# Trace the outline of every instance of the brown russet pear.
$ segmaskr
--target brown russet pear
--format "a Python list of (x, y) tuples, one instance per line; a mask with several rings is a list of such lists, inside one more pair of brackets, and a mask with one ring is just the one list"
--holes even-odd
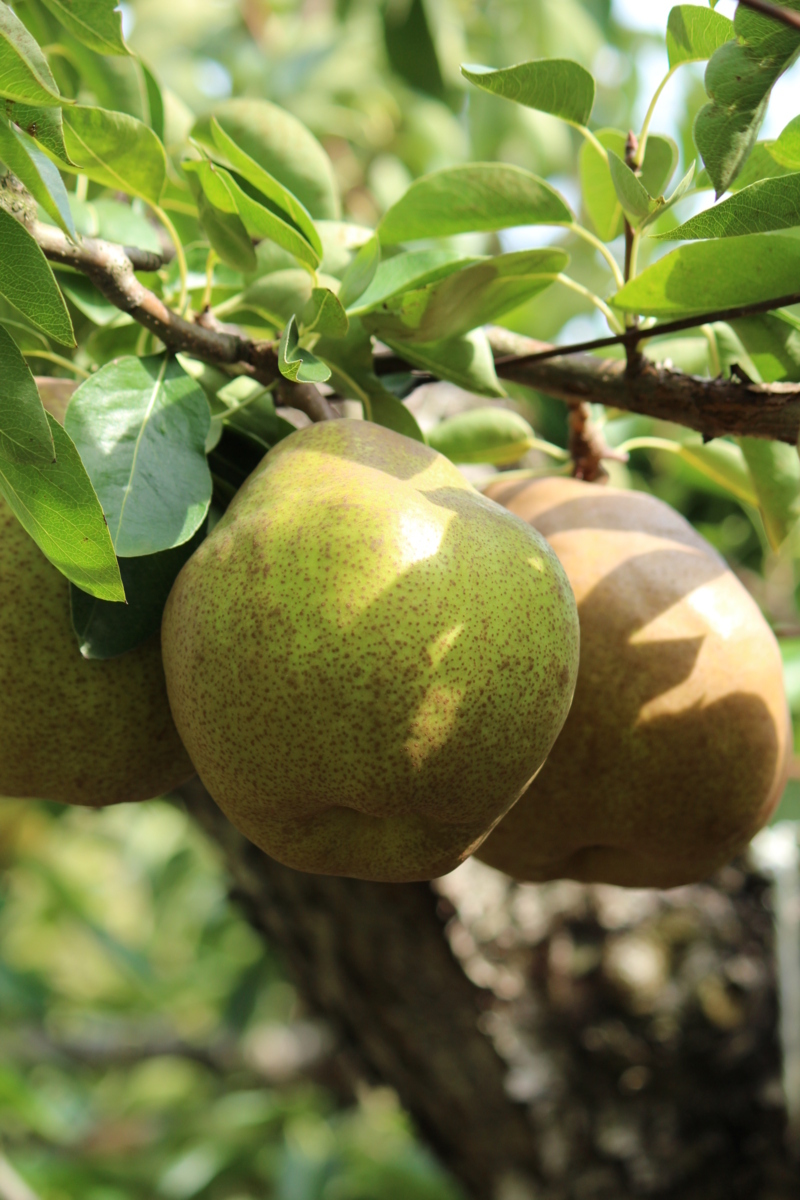
[(269, 452), (175, 581), (164, 615), (162, 641), (169, 696), (178, 729), (207, 789), (237, 828), (274, 858), (301, 871), (397, 882), (431, 878), (450, 871), (472, 852), (523, 791), (552, 747), (570, 706), (578, 664), (578, 629), (574, 598), (554, 553), (532, 528), (474, 490), (450, 462), (427, 446), (365, 421), (333, 420), (294, 433)]
[(106, 661), (88, 661), (81, 656), (70, 618), (70, 588), (67, 579), (51, 565), (19, 523), (6, 502), (0, 498), (0, 794), (53, 800), (70, 804), (94, 806), (153, 798), (186, 781), (195, 773), (170, 716), (158, 638), (121, 657)]
[(667, 888), (703, 879), (743, 848), (774, 811), (786, 781), (791, 735), (779, 647), (755, 602), (715, 550), (673, 509), (651, 496), (560, 478), (521, 482), (494, 482), (486, 491), (545, 535), (562, 562), (577, 598), (581, 629), (581, 662), (573, 707), (562, 732), (538, 778), (482, 846), (477, 857), (520, 880), (539, 881), (563, 877), (628, 886)]

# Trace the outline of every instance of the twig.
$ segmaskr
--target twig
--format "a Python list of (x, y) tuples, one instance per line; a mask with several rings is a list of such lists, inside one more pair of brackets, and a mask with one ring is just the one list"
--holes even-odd
[[(171, 310), (158, 296), (143, 285), (134, 275), (135, 265), (125, 248), (98, 239), (86, 238), (75, 244), (56, 228), (33, 220), (28, 226), (49, 261), (79, 269), (113, 305), (152, 332), (165, 346), (209, 363), (231, 366), (267, 386), (281, 379), (276, 352), (271, 342), (255, 342), (243, 336), (186, 320)], [(283, 403), (306, 413), (312, 421), (336, 418), (336, 412), (318, 390), (310, 385), (290, 386)], [(156, 256), (137, 251), (133, 257), (142, 264), (139, 269), (151, 270)]]
[[(777, 298), (735, 307), (691, 317), (683, 318), (653, 326), (647, 329), (632, 329), (620, 334), (562, 346), (547, 345), (543, 349), (524, 357), (525, 363), (545, 360), (550, 358), (563, 357), (645, 340), (691, 329), (719, 321), (728, 321), (748, 316), (762, 314), (800, 303), (800, 292)], [(516, 358), (517, 366), (523, 362), (521, 358)], [(500, 361), (497, 365), (506, 365)]]
[(776, 20), (793, 29), (800, 31), (800, 14), (773, 3), (768, 0), (738, 0), (743, 6)]

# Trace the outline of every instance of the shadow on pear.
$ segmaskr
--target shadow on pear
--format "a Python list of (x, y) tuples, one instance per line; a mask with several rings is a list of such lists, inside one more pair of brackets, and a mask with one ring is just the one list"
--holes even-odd
[(791, 737), (779, 648), (756, 604), (716, 552), (672, 508), (645, 494), (603, 488), (560, 477), (519, 484), (493, 484), (487, 492), (540, 530), (555, 549), (576, 593), (581, 629), (581, 660), (573, 707), (562, 732), (539, 776), (478, 851), (481, 860), (519, 879), (535, 881), (566, 877), (583, 881), (666, 888), (702, 879), (742, 849), (773, 812), (785, 785)]

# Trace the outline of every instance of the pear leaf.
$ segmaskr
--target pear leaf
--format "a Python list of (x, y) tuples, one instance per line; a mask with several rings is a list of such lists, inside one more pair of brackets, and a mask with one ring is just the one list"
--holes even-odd
[(70, 102), (60, 96), (59, 90), (43, 52), (36, 41), (11, 8), (0, 0), (0, 96), (24, 104), (44, 106), (56, 106)]
[(100, 503), (76, 448), (66, 432), (53, 417), (46, 414), (55, 448), (55, 458), (50, 461), (18, 462), (0, 456), (0, 491), (20, 522), (52, 564), (73, 583), (92, 595), (108, 601), (124, 602), (125, 594), (112, 542)]
[(428, 444), (457, 464), (484, 463), (500, 466), (507, 466), (519, 461), (536, 443), (536, 436), (530, 424), (519, 414), (511, 410), (497, 407), (486, 407), (467, 411), (443, 420), (428, 433)]
[(443, 169), (416, 180), (401, 198), (384, 214), (377, 231), (382, 244), (387, 245), (430, 238), (447, 237), (467, 232), (496, 231), (517, 226), (541, 224), (568, 225), (574, 220), (571, 210), (559, 193), (542, 179), (518, 167), (499, 163), (475, 163)]
[(24, 226), (4, 209), (0, 208), (0, 293), (36, 327), (62, 345), (73, 346), (75, 341), (69, 313), (50, 266), (36, 241)]
[(596, 86), (593, 76), (578, 63), (571, 60), (553, 58), (532, 61), (497, 70), (481, 65), (463, 65), (461, 70), (466, 79), (481, 89), (531, 108), (559, 117), (571, 123), (586, 126), (594, 105)]
[(205, 394), (174, 357), (166, 353), (148, 357), (122, 357), (107, 364), (77, 388), (66, 411), (65, 427), (74, 440), (105, 511), (116, 555), (124, 557), (147, 555), (182, 545), (194, 535), (206, 517), (211, 499), (212, 483), (205, 455), (205, 440), (210, 428), (210, 410)]
[(309, 351), (299, 346), (299, 338), (296, 317), (292, 316), (284, 329), (279, 346), (279, 369), (284, 377), (294, 382), (323, 383), (330, 379), (331, 373), (329, 366)]

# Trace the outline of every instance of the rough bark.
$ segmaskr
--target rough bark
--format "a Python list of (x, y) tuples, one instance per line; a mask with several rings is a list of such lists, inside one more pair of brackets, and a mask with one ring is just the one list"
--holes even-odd
[(800, 389), (795, 383), (762, 385), (723, 379), (704, 379), (646, 362), (635, 372), (630, 372), (625, 361), (583, 355), (518, 362), (516, 358), (549, 349), (548, 345), (492, 328), (491, 338), (500, 377), (532, 388), (569, 403), (588, 401), (679, 424), (697, 431), (709, 439), (732, 434), (796, 443), (800, 434)]
[(234, 830), (197, 779), (180, 792), (190, 812), (219, 846), (235, 885), (233, 894), (255, 928), (282, 952), (287, 968), (309, 1007), (330, 1022), (369, 1076), (392, 1085), (429, 1144), (475, 1200), (495, 1200), (504, 1177), (537, 1178), (534, 1134), (524, 1108), (510, 1099), (505, 1090), (506, 1066), (478, 1025), (490, 996), (469, 981), (444, 937), (443, 902), (427, 884), (389, 885), (297, 873), (267, 857)]

